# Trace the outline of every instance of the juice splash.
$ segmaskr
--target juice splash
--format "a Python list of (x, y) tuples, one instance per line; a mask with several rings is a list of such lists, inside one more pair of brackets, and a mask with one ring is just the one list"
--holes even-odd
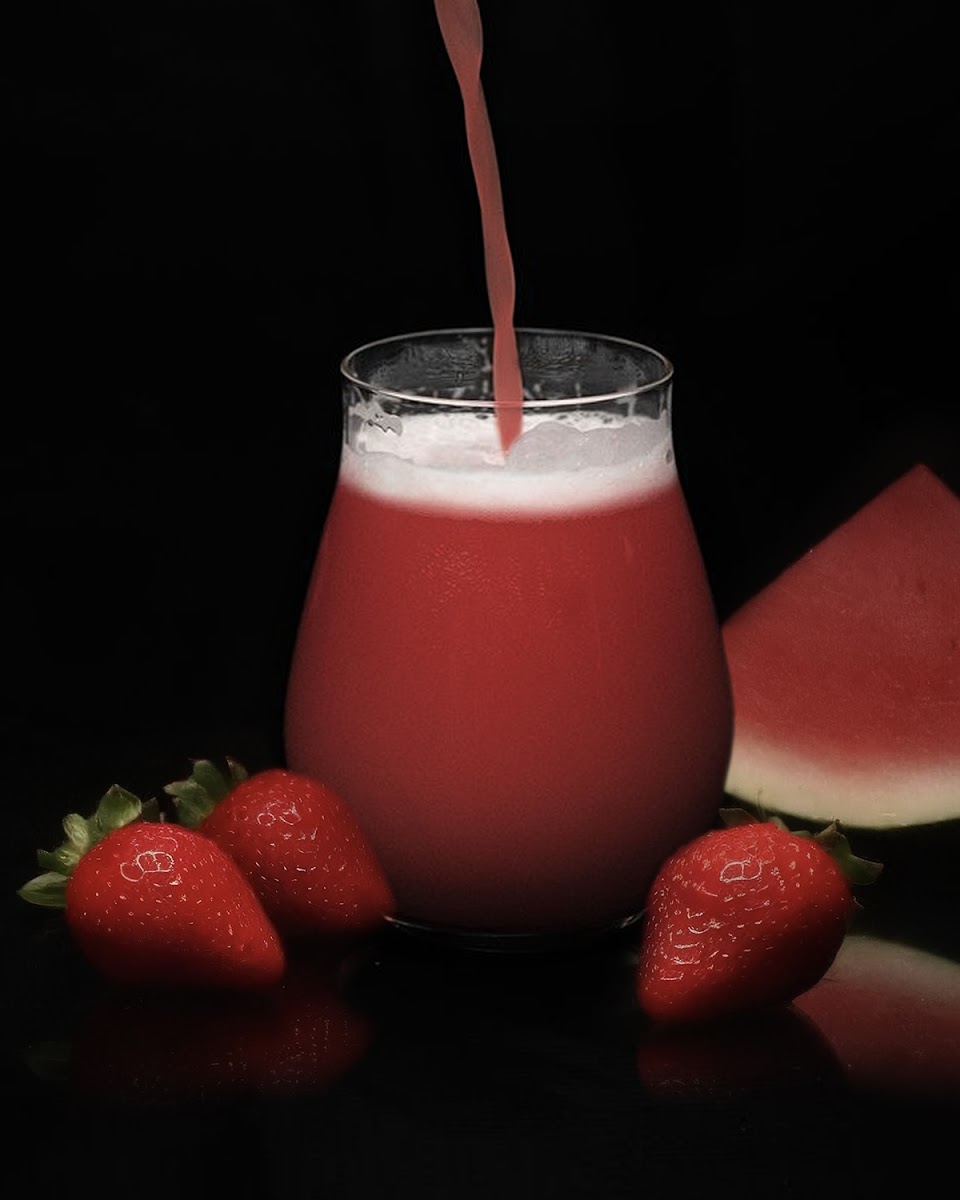
[(512, 258), (506, 229), (500, 180), (495, 148), (480, 76), (483, 45), (481, 20), (476, 0), (435, 0), (435, 9), (444, 43), (455, 73), (463, 102), (468, 146), (480, 206), (487, 288), (494, 330), (493, 347), (493, 382), (500, 443), (505, 454), (521, 432), (523, 390), (514, 326), (515, 285)]

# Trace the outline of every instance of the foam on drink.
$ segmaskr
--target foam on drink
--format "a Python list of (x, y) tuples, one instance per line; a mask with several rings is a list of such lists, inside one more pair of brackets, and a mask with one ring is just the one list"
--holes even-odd
[(556, 416), (528, 412), (525, 431), (504, 455), (496, 424), (490, 415), (451, 413), (405, 416), (401, 422), (366, 422), (344, 450), (340, 473), (344, 482), (387, 501), (494, 514), (543, 512), (564, 514), (629, 502), (676, 481), (676, 476), (667, 420), (623, 421), (602, 413)]

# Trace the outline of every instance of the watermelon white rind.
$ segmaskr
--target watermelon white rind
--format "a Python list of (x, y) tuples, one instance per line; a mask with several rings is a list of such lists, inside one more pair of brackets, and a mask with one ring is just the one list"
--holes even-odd
[(763, 810), (826, 823), (836, 819), (850, 828), (893, 829), (960, 819), (960, 498), (924, 465), (919, 463), (891, 484), (734, 613), (724, 624), (723, 633), (734, 701), (734, 738), (726, 785), (727, 793)]

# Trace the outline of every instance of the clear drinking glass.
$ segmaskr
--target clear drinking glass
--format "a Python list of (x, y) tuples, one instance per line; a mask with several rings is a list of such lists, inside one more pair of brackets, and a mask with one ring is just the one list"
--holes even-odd
[(575, 332), (520, 329), (516, 334), (524, 381), (523, 432), (504, 455), (492, 387), (490, 330), (442, 330), (395, 337), (356, 349), (343, 362), (343, 443), (340, 469), (303, 612), (289, 678), (285, 724), (287, 764), (330, 784), (356, 812), (395, 890), (399, 926), (479, 946), (510, 949), (562, 944), (622, 928), (640, 916), (653, 874), (672, 849), (712, 825), (720, 805), (732, 734), (731, 701), (718, 623), (698, 545), (676, 474), (670, 424), (672, 367), (658, 352), (621, 339)]

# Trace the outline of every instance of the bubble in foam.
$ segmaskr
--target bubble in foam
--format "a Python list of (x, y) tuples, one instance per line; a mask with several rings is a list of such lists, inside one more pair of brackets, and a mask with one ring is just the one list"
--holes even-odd
[(664, 431), (658, 422), (627, 422), (616, 426), (604, 425), (595, 428), (583, 429), (558, 421), (545, 421), (527, 430), (512, 446), (507, 457), (508, 467), (524, 471), (538, 471), (613, 467), (645, 457), (663, 443)]

